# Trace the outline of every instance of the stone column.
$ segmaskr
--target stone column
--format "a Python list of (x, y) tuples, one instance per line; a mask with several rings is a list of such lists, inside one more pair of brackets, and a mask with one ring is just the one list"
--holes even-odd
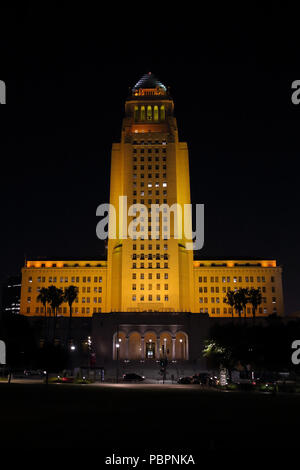
[(159, 335), (156, 339), (156, 359), (159, 359), (160, 357), (160, 339)]
[(145, 358), (145, 345), (144, 338), (142, 335), (141, 340), (141, 360), (144, 360)]
[(125, 359), (128, 360), (129, 358), (129, 338), (127, 335), (125, 338)]
[(175, 360), (176, 350), (176, 337), (172, 337), (172, 361)]

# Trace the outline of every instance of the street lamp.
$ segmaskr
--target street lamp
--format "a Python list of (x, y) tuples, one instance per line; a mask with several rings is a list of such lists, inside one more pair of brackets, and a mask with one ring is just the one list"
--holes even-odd
[(181, 338), (179, 341), (181, 344), (181, 358), (183, 361), (183, 341)]
[(119, 379), (119, 350), (120, 346), (119, 341), (116, 345), (116, 349), (117, 361), (116, 378), (116, 383), (118, 383)]
[(167, 346), (166, 348), (167, 344), (167, 338), (165, 338), (163, 339), (164, 343), (164, 356), (167, 356)]

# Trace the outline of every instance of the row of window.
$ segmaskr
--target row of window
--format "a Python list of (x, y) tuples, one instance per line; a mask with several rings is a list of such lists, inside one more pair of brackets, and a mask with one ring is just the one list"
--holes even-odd
[[(78, 292), (86, 293), (90, 293), (91, 292), (91, 288), (89, 287), (81, 287), (83, 288), (78, 288)], [(94, 287), (93, 292), (96, 293), (102, 293), (102, 287)], [(32, 287), (30, 286), (29, 285), (28, 290), (29, 293), (32, 292)], [(38, 292), (40, 292), (41, 288), (39, 287), (35, 290)]]
[[(218, 307), (216, 308), (214, 307), (209, 310), (208, 308), (200, 308), (200, 313), (223, 314), (231, 314), (232, 316), (232, 308), (228, 308), (224, 307), (223, 309)], [(256, 311), (260, 314), (266, 314), (268, 313), (268, 309), (265, 307), (259, 307)], [(247, 309), (247, 314), (252, 314), (252, 310), (249, 306)], [(273, 308), (273, 313), (276, 313), (277, 311), (276, 307)]]
[[(80, 314), (101, 313), (102, 312), (102, 308), (95, 308), (91, 309), (90, 307), (86, 307), (78, 308), (80, 307), (76, 307), (73, 309), (73, 313), (78, 314)], [(66, 307), (60, 307), (58, 310), (58, 314), (68, 314), (70, 310)], [(44, 312), (44, 308), (42, 307), (36, 307), (34, 311), (37, 314), (43, 314)], [(32, 311), (30, 307), (27, 307), (26, 311), (27, 313), (31, 313)], [(51, 314), (51, 311), (49, 307), (47, 310), (48, 314)]]
[[(138, 286), (140, 290), (144, 290), (145, 289), (144, 284), (141, 284)], [(137, 286), (136, 284), (132, 284), (132, 290), (137, 290)], [(156, 290), (160, 290), (161, 285), (160, 284), (156, 284)], [(148, 290), (152, 290), (152, 284), (148, 284)], [(164, 284), (164, 290), (168, 290), (168, 284)]]
[[(145, 269), (143, 268), (149, 269), (153, 269), (152, 262), (149, 262), (147, 266), (142, 262), (138, 264), (137, 263), (133, 263), (132, 265), (132, 269)], [(163, 266), (161, 266), (161, 263), (157, 262), (155, 268), (156, 270), (156, 268), (160, 269), (164, 268), (168, 268), (168, 264), (167, 262), (163, 263)]]
[[(155, 173), (153, 177), (152, 173), (149, 173), (146, 177), (149, 179), (156, 178), (160, 178), (160, 177), (159, 173)], [(142, 179), (146, 178), (144, 173), (138, 173), (140, 174), (134, 173), (132, 174), (134, 175), (132, 175), (135, 180), (137, 177), (138, 176)], [(166, 173), (162, 173), (161, 177), (166, 178)]]
[(169, 255), (165, 253), (166, 254), (155, 254), (149, 253), (148, 255), (143, 253), (139, 254), (141, 255), (133, 254), (131, 255), (131, 257), (134, 261), (135, 260), (138, 258), (139, 258), (142, 260), (146, 259), (147, 257), (149, 260), (156, 259), (160, 259), (160, 258), (168, 260)]
[[(144, 241), (145, 239), (151, 241), (152, 239), (151, 228), (149, 228), (148, 234), (145, 238), (145, 234), (144, 229), (139, 232), (137, 232), (137, 235), (135, 234), (132, 235), (132, 239), (136, 241), (137, 240), (139, 239)], [(156, 228), (156, 233), (154, 237), (153, 236), (153, 240), (168, 240), (170, 237), (166, 229), (164, 227), (164, 229), (166, 233), (161, 235), (160, 237), (159, 229)]]
[[(135, 147), (133, 150), (133, 154), (136, 156), (139, 150), (139, 156), (142, 158), (140, 159), (144, 159), (145, 151), (146, 150), (142, 148), (137, 150)], [(166, 148), (160, 149), (163, 156), (164, 162), (165, 160), (166, 156)], [(151, 148), (148, 148), (147, 150), (147, 154), (150, 155), (153, 153)], [(158, 155), (160, 155), (159, 149), (153, 149), (155, 154)], [(148, 156), (148, 161), (152, 161), (152, 156)], [(158, 159), (156, 160), (159, 161), (159, 157), (154, 157)], [(145, 160), (140, 160), (143, 161)]]
[[(75, 303), (92, 303), (92, 301), (91, 297), (82, 297), (81, 299), (77, 298), (75, 299)], [(93, 303), (102, 303), (102, 298), (100, 297), (94, 297), (93, 299)], [(30, 303), (32, 299), (30, 295), (28, 298), (27, 296), (27, 302)], [(36, 302), (38, 302), (38, 299), (36, 299)]]
[[(163, 198), (161, 202), (160, 199), (151, 200), (153, 199), (148, 199), (146, 203), (147, 204), (151, 205), (152, 204), (159, 204), (164, 203), (162, 204), (167, 204), (167, 199), (165, 198)], [(134, 197), (133, 202), (133, 204), (137, 204), (137, 203), (141, 204), (145, 204), (145, 199), (141, 199), (138, 201)], [(164, 220), (166, 221), (169, 220), (165, 218)]]
[(159, 301), (164, 300), (165, 302), (169, 301), (169, 296), (167, 295), (162, 296), (160, 295), (153, 296), (152, 294), (147, 295), (149, 296), (141, 295), (140, 295), (138, 299), (136, 294), (133, 294), (132, 297), (132, 301), (138, 301), (136, 300), (143, 301), (145, 301), (145, 298), (146, 296), (148, 301), (152, 301), (154, 300)]
[[(150, 170), (154, 169), (155, 170), (166, 170), (167, 168), (166, 164), (164, 164), (161, 166), (156, 164), (155, 166), (154, 164), (152, 169), (152, 165), (147, 165), (147, 169)], [(133, 170), (141, 170), (141, 171), (145, 169), (145, 165), (142, 164), (138, 169), (138, 165), (133, 165)]]
[[(243, 280), (242, 276), (234, 276), (232, 279), (233, 283), (239, 282), (243, 282)], [(223, 283), (227, 282), (227, 283), (231, 282), (231, 278), (230, 276), (224, 276), (220, 279)], [(204, 282), (204, 283), (208, 282), (206, 276), (202, 277), (203, 276), (199, 276), (198, 281), (199, 283)], [(245, 282), (254, 282), (254, 277), (252, 276), (246, 276), (245, 278)], [(265, 276), (257, 276), (257, 282), (266, 282), (266, 280)], [(216, 276), (214, 277), (210, 277), (210, 282), (219, 282), (219, 278), (220, 277)], [(271, 282), (275, 282), (275, 277), (271, 275), (270, 281), (271, 279)]]
[[(137, 273), (132, 273), (132, 279), (137, 279)], [(153, 279), (153, 273), (148, 273), (148, 279)], [(161, 273), (156, 273), (156, 279), (161, 279)], [(145, 279), (145, 275), (144, 273), (140, 273), (140, 279)], [(168, 279), (168, 273), (164, 273), (164, 279)]]
[[(48, 282), (51, 283), (55, 283), (57, 282), (63, 283), (67, 283), (69, 282), (69, 277), (65, 276), (66, 277), (61, 277), (60, 276), (59, 281), (56, 280), (59, 279), (55, 276), (49, 276), (48, 278)], [(98, 282), (102, 283), (102, 276), (94, 276), (92, 281), (92, 277), (88, 276), (84, 276), (81, 278), (81, 282), (92, 282), (97, 283)], [(72, 276), (70, 279), (71, 284), (72, 283), (79, 283), (80, 281), (80, 277), (78, 276)], [(45, 283), (46, 281), (46, 277), (39, 276), (38, 278), (37, 276), (37, 282), (40, 282)], [(28, 277), (28, 282), (32, 282), (33, 280), (32, 276)]]
[[(147, 185), (148, 188), (152, 188), (153, 187), (157, 188), (161, 185), (160, 184), (159, 182), (151, 183), (153, 182), (148, 182)], [(140, 183), (140, 187), (143, 188), (144, 188), (145, 185), (143, 180)], [(166, 188), (167, 186), (167, 182), (163, 182), (162, 185), (162, 187)], [(133, 187), (137, 187), (137, 182), (135, 181), (133, 181)]]
[[(199, 303), (220, 303), (220, 297), (209, 297), (211, 298), (205, 297), (199, 297)], [(267, 303), (267, 299), (266, 297), (262, 297), (262, 303)], [(276, 297), (272, 297), (272, 303), (276, 303)], [(226, 299), (224, 297), (223, 299), (223, 303), (226, 303)]]
[[(140, 196), (145, 196), (145, 191), (143, 190), (140, 191)], [(152, 196), (152, 190), (148, 190), (147, 194), (148, 196)], [(160, 195), (160, 191), (159, 190), (155, 190), (155, 195), (158, 196)], [(137, 190), (133, 190), (133, 196), (137, 196)], [(166, 196), (167, 194), (167, 190), (163, 190), (163, 195)]]
[[(156, 244), (154, 249), (154, 245), (150, 244), (147, 245), (141, 244), (139, 248), (137, 244), (133, 244), (132, 246), (132, 250), (136, 250), (138, 249), (143, 250), (147, 249), (149, 250), (156, 249), (154, 250), (159, 250), (161, 249), (161, 245), (160, 244)], [(163, 250), (168, 250), (168, 244), (163, 244)]]
[[(220, 287), (216, 286), (212, 286), (211, 288), (210, 286), (210, 292), (213, 293), (219, 293), (220, 291)], [(209, 292), (208, 289), (209, 288), (205, 286), (203, 287), (199, 287), (199, 293), (205, 293)], [(225, 293), (231, 290), (231, 287), (229, 286), (227, 287), (222, 287), (222, 292)], [(264, 286), (262, 286), (261, 290), (264, 294), (266, 291), (266, 287)], [(274, 286), (273, 285), (271, 289), (273, 293), (276, 291), (276, 290)], [(236, 286), (237, 289), (240, 286)], [(253, 288), (253, 286), (250, 287)]]
[(133, 145), (157, 145), (162, 144), (160, 145), (165, 145), (167, 144), (166, 140), (163, 139), (162, 141), (156, 140), (155, 141), (149, 140), (147, 141), (143, 139), (138, 141), (137, 140), (133, 140)]
[(166, 117), (166, 112), (164, 104), (160, 106), (156, 105), (152, 106), (153, 105), (143, 105), (141, 106), (135, 106), (134, 109), (134, 120), (135, 122), (140, 121), (164, 121)]

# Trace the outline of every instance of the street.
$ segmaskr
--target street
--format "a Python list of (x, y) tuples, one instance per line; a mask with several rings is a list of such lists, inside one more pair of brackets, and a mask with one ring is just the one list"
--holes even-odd
[(198, 386), (185, 385), (131, 384), (97, 384), (89, 385), (55, 384), (51, 385), (26, 383), (0, 383), (0, 396), (2, 407), (0, 418), (2, 447), (45, 448), (95, 448), (109, 452), (113, 447), (122, 450), (160, 450), (165, 453), (174, 450), (201, 452), (205, 449), (256, 449), (260, 448), (269, 449), (292, 448), (297, 445), (297, 426), (300, 419), (300, 396), (291, 394), (266, 394), (231, 392), (219, 392), (202, 389)]

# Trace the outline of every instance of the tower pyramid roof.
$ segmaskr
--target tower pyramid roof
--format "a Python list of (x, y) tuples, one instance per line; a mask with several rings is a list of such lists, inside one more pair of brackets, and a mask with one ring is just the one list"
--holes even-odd
[(148, 73), (143, 75), (139, 81), (134, 85), (133, 90), (144, 88), (145, 89), (150, 89), (161, 88), (165, 91), (168, 89), (155, 77), (153, 73), (149, 72)]

